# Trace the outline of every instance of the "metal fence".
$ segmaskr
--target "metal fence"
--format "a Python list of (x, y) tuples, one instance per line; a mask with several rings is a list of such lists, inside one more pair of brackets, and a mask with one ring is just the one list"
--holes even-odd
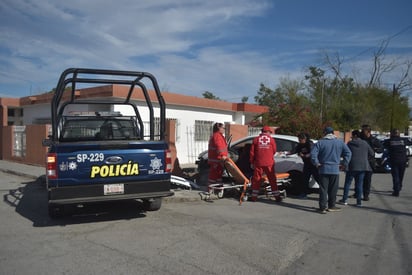
[[(186, 134), (187, 144), (186, 142), (187, 157), (188, 163), (195, 163), (200, 153), (208, 149), (208, 142), (211, 134), (211, 130), (209, 129), (201, 134), (200, 135), (198, 130), (197, 132), (195, 126), (187, 126), (186, 129)], [(201, 139), (200, 136), (204, 136)]]
[(13, 156), (18, 157), (24, 157), (26, 154), (26, 133), (25, 131), (26, 127), (24, 126), (16, 126), (12, 127), (14, 128), (13, 136), (14, 136), (13, 150), (12, 152)]
[(248, 135), (251, 136), (255, 135), (259, 135), (261, 132), (262, 127), (248, 127)]

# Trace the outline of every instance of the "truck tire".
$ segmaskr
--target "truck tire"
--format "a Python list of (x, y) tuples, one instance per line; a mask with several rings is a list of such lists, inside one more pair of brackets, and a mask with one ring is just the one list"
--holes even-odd
[(64, 207), (63, 205), (58, 205), (50, 203), (48, 205), (48, 213), (50, 218), (55, 219), (62, 218), (64, 215), (65, 214)]
[(143, 200), (143, 205), (145, 210), (148, 211), (156, 211), (160, 209), (161, 207), (162, 202), (162, 198), (153, 198), (155, 199)]

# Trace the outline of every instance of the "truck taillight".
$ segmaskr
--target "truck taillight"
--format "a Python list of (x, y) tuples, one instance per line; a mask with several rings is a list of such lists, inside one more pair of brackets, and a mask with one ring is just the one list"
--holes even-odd
[(58, 177), (57, 172), (57, 155), (54, 153), (49, 153), (48, 155), (47, 153), (46, 171), (46, 176), (50, 179), (55, 179)]
[(172, 163), (171, 152), (170, 150), (166, 150), (165, 152), (165, 156), (166, 170), (165, 172), (171, 172), (172, 170)]

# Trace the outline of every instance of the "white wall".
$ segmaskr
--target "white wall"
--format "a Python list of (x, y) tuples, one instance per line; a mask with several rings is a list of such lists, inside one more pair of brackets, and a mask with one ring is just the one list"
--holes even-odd
[(199, 120), (226, 123), (224, 122), (233, 123), (233, 118), (232, 113), (224, 112), (226, 113), (220, 113), (216, 111), (211, 111), (207, 112), (204, 110), (197, 110), (191, 109), (185, 110), (174, 108), (170, 105), (166, 112), (166, 118), (177, 119), (177, 127), (176, 131), (178, 135), (176, 138), (176, 144), (177, 156), (179, 159), (180, 164), (186, 164), (190, 163), (194, 164), (197, 158), (198, 154), (207, 149), (208, 145), (207, 141), (199, 142), (201, 141), (196, 142), (190, 139), (190, 131), (195, 130), (193, 129), (196, 120)]

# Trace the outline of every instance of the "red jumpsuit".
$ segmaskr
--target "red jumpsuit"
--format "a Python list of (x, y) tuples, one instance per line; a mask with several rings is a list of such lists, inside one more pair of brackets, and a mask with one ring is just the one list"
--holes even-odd
[(222, 183), (223, 165), (222, 158), (228, 156), (228, 152), (227, 143), (225, 138), (222, 133), (218, 132), (214, 132), (209, 141), (208, 154), (208, 163), (210, 167), (208, 179), (208, 185), (218, 183)]
[(250, 151), (250, 162), (254, 167), (254, 173), (252, 179), (252, 200), (256, 200), (260, 189), (263, 173), (268, 177), (271, 188), (271, 190), (267, 195), (272, 195), (278, 198), (280, 194), (278, 191), (277, 182), (274, 166), (275, 162), (274, 160), (274, 156), (276, 152), (276, 144), (274, 140), (270, 135), (271, 134), (261, 133), (258, 137), (254, 138)]

